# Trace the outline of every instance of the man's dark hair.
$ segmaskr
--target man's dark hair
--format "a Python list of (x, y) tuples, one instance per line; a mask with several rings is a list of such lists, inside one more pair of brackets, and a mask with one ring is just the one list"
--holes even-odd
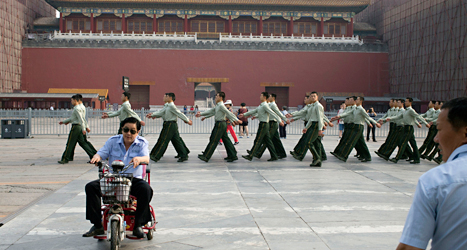
[(171, 93), (165, 93), (165, 95), (171, 97), (173, 102), (174, 101), (175, 101), (176, 98), (174, 93), (170, 92)]
[(82, 101), (82, 95), (78, 94), (76, 94), (72, 96), (72, 99), (76, 101)]
[(242, 102), (240, 105), (242, 106), (240, 107), (245, 107), (246, 105), (246, 104)]
[(346, 103), (344, 102), (342, 102), (341, 105)]
[(456, 98), (449, 101), (444, 104), (443, 105), (441, 109), (448, 109), (448, 120), (452, 127), (457, 131), (463, 127), (467, 127), (467, 97), (459, 97), (461, 98)]
[(410, 100), (409, 101), (411, 104), (413, 102), (413, 98), (410, 97), (406, 97), (406, 100)]
[(352, 98), (355, 102), (357, 100), (357, 96), (352, 96), (349, 98)]
[(357, 97), (360, 98), (360, 99), (363, 103), (364, 100), (364, 97), (362, 96)]
[(267, 92), (263, 92), (260, 94), (267, 98), (269, 97), (269, 93)]
[(318, 97), (318, 93), (315, 91), (313, 91), (309, 94), (311, 95), (312, 94), (316, 94)]
[(308, 98), (311, 96), (307, 95), (304, 97)]
[(218, 92), (217, 95), (218, 93), (219, 97), (221, 97), (224, 102), (225, 98), (225, 93), (223, 92)]
[(141, 128), (141, 124), (139, 120), (134, 117), (129, 117), (125, 119), (121, 122), (121, 126), (123, 129), (123, 126), (127, 123), (129, 123), (136, 124), (137, 130), (138, 132)]
[(346, 100), (349, 100), (350, 98), (351, 97), (347, 97)]
[(390, 101), (395, 101), (397, 99), (391, 98)]
[(434, 105), (436, 102), (437, 101), (431, 100), (431, 103)]
[(125, 91), (124, 93), (123, 91), (123, 94), (129, 101), (131, 97), (131, 93)]
[(287, 110), (287, 106), (283, 106), (282, 108), (283, 110)]
[(269, 95), (272, 96), (275, 100), (276, 98), (276, 94), (272, 93)]
[(405, 99), (399, 99), (400, 102), (404, 103), (405, 101)]

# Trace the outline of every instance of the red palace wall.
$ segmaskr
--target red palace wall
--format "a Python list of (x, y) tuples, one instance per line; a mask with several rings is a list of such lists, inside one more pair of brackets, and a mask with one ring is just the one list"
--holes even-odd
[(221, 90), (225, 92), (227, 99), (231, 99), (235, 106), (244, 101), (248, 106), (258, 105), (260, 92), (264, 91), (265, 87), (259, 85), (263, 82), (281, 82), (294, 83), (294, 86), (289, 88), (289, 106), (301, 105), (305, 92), (315, 91), (322, 92), (360, 92), (367, 96), (381, 96), (389, 91), (387, 64), (388, 60), (388, 53), (338, 52), (240, 51), (214, 50), (170, 50), (148, 49), (104, 49), (82, 48), (23, 48), (22, 64), (23, 68), (22, 81), (24, 89), (31, 93), (46, 93), (49, 88), (109, 88), (110, 103), (119, 103), (121, 94), (121, 76), (129, 76), (130, 81), (143, 81), (156, 82), (150, 88), (150, 105), (162, 105), (162, 95), (167, 92), (174, 92), (177, 98), (176, 103), (180, 105), (192, 105), (194, 101), (194, 83), (186, 83), (188, 77), (205, 78), (229, 78), (229, 83), (222, 83)]

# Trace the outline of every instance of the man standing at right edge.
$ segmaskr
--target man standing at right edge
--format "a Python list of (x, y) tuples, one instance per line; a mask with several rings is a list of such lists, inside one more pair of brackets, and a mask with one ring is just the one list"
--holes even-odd
[(252, 116), (256, 115), (260, 121), (255, 139), (254, 144), (248, 155), (242, 155), (242, 157), (250, 161), (252, 160), (254, 156), (258, 153), (263, 143), (265, 144), (268, 149), (270, 153), (271, 157), (268, 161), (274, 161), (278, 160), (278, 158), (274, 145), (271, 140), (269, 132), (269, 118), (270, 114), (275, 120), (280, 121), (280, 126), (283, 126), (284, 124), (281, 119), (268, 105), (267, 100), (269, 96), (268, 92), (261, 92), (260, 98), (261, 104), (255, 109), (240, 115), (239, 114), (239, 118)]
[(225, 92), (218, 92), (215, 97), (216, 105), (215, 107), (211, 109), (204, 112), (198, 112), (196, 115), (197, 118), (203, 116), (202, 121), (209, 117), (215, 116), (215, 125), (213, 129), (207, 146), (203, 153), (198, 155), (198, 158), (203, 161), (208, 162), (212, 156), (221, 138), (225, 148), (227, 152), (227, 156), (224, 160), (228, 162), (232, 162), (238, 159), (236, 150), (230, 139), (227, 134), (226, 116), (234, 126), (241, 123), (233, 113), (228, 110), (225, 106), (223, 102), (225, 99)]
[(430, 126), (412, 107), (413, 98), (407, 97), (405, 103), (406, 108), (405, 112), (397, 116), (389, 117), (385, 120), (390, 121), (399, 120), (403, 120), (404, 124), (404, 137), (400, 138), (401, 142), (401, 146), (395, 158), (389, 160), (393, 162), (397, 163), (402, 156), (406, 148), (410, 142), (410, 144), (413, 150), (412, 158), (411, 159), (410, 164), (420, 164), (420, 155), (415, 139), (414, 134), (414, 130), (413, 126), (418, 124), (420, 129), (422, 127), (417, 123), (417, 119), (424, 123), (429, 129)]

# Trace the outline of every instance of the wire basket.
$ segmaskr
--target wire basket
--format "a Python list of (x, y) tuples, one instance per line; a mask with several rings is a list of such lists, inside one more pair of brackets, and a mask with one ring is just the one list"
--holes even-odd
[(122, 202), (128, 202), (129, 199), (133, 175), (131, 174), (111, 174), (105, 175), (100, 179), (100, 183), (102, 198), (104, 204), (110, 204)]

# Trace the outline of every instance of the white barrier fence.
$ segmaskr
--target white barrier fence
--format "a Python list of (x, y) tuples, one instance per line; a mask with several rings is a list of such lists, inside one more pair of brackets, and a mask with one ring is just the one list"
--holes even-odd
[[(71, 117), (72, 110), (37, 110), (27, 109), (25, 110), (0, 110), (0, 120), (17, 119), (28, 119), (29, 130), (30, 135), (68, 135), (71, 125), (59, 125), (59, 122)], [(104, 135), (112, 135), (117, 133), (119, 124), (120, 123), (117, 117), (105, 119), (100, 118), (105, 110), (96, 110), (88, 109), (86, 115), (87, 120), (91, 130), (91, 134)], [(187, 116), (193, 121), (192, 127), (179, 120), (178, 125), (180, 134), (210, 134), (214, 124), (213, 116), (203, 121), (188, 112)], [(154, 111), (142, 109), (135, 111), (147, 125), (142, 127), (142, 136), (150, 134), (159, 134), (162, 128), (163, 123), (162, 119), (147, 119), (145, 115)], [(286, 126), (286, 133), (289, 135), (301, 135), (304, 127), (304, 121), (296, 121)], [(380, 128), (376, 128), (376, 137), (386, 137), (389, 130), (389, 124), (387, 123)], [(259, 122), (257, 119), (253, 120), (249, 119), (248, 129), (251, 134), (256, 134)], [(334, 123), (334, 127), (328, 127), (325, 131), (325, 135), (337, 136), (339, 133), (338, 124)], [(424, 125), (421, 129), (415, 128), (415, 137), (421, 138), (425, 138), (428, 130)], [(326, 116), (330, 118), (336, 115), (336, 112), (325, 112)], [(239, 132), (238, 126), (236, 126), (234, 131)], [(378, 113), (377, 119), (383, 115)], [(367, 128), (365, 128), (364, 133), (366, 137)]]

